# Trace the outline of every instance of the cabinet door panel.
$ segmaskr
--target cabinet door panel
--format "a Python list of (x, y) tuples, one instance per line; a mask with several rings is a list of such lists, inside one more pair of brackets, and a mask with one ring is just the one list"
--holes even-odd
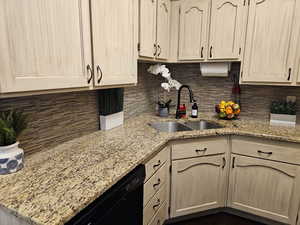
[(171, 201), (171, 216), (174, 217), (186, 215), (210, 209), (224, 206), (224, 202), (223, 199), (225, 187), (224, 183), (225, 177), (225, 168), (223, 168), (223, 160), (225, 160), (224, 155), (219, 155), (217, 156), (210, 156), (194, 158), (190, 159), (178, 160), (172, 162), (172, 172)]
[(152, 58), (157, 54), (154, 54), (158, 51), (155, 51), (154, 45), (156, 41), (156, 18), (157, 0), (140, 0), (140, 13), (139, 34), (139, 39), (140, 47), (139, 56)]
[(239, 58), (239, 48), (240, 50), (242, 40), (244, 27), (247, 25), (242, 23), (244, 22), (243, 15), (243, 0), (213, 0), (212, 3), (211, 21), (210, 34), (210, 42), (211, 54), (209, 55), (209, 59), (235, 59)]
[(288, 83), (292, 80), (289, 74), (289, 69), (292, 65), (295, 56), (291, 47), (294, 45), (291, 43), (294, 24), (294, 18), (296, 10), (296, 4), (297, 0), (251, 0), (250, 3), (247, 33), (245, 53), (243, 69), (243, 81), (254, 82), (275, 82)]
[(168, 59), (169, 53), (169, 48), (170, 40), (169, 35), (170, 37), (170, 31), (171, 1), (169, 0), (158, 0), (157, 17), (157, 40), (158, 50), (157, 57), (155, 58), (162, 59)]
[(185, 0), (181, 3), (180, 14), (179, 49), (179, 60), (196, 60), (203, 59), (206, 57), (207, 33), (209, 4), (209, 0)]
[(230, 175), (229, 204), (230, 207), (234, 208), (260, 216), (284, 223), (291, 224), (295, 224), (296, 217), (299, 204), (299, 168), (298, 166), (266, 160), (234, 155), (232, 156), (233, 164)]
[(42, 1), (34, 0), (3, 0), (0, 4), (0, 45), (1, 53), (0, 57), (1, 89), (2, 93), (15, 92), (32, 91), (52, 89), (82, 87), (88, 86), (87, 81), (88, 72), (86, 68), (89, 63), (91, 66), (91, 51), (89, 13), (89, 5), (87, 0), (72, 0), (68, 1), (54, 0), (46, 0)]
[(136, 50), (136, 37), (137, 31), (135, 28), (136, 20), (135, 22), (136, 17), (135, 0), (121, 0), (123, 1), (115, 0), (92, 0), (92, 13), (93, 35), (94, 57), (96, 79), (95, 84), (96, 86), (119, 85), (135, 83), (137, 82), (137, 60), (135, 52)]

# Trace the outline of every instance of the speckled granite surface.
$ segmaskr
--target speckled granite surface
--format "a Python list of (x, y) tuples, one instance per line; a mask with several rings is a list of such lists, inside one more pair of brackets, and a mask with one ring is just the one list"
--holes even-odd
[[(127, 120), (123, 127), (104, 132), (100, 131), (63, 144), (53, 149), (36, 153), (28, 156), (25, 160), (25, 168), (17, 174), (5, 176), (0, 176), (0, 206), (12, 214), (25, 220), (30, 224), (53, 225), (62, 225), (87, 205), (93, 201), (114, 184), (139, 164), (145, 161), (167, 144), (169, 140), (217, 135), (226, 135), (230, 134), (263, 137), (271, 139), (300, 143), (300, 127), (295, 128), (285, 128), (271, 127), (265, 122), (253, 121), (245, 119), (236, 121), (218, 121), (226, 127), (218, 130), (192, 131), (173, 133), (160, 133), (149, 126), (149, 122), (163, 120), (175, 120), (170, 118), (164, 119), (148, 114)], [(201, 119), (217, 120), (208, 116), (203, 116)]]

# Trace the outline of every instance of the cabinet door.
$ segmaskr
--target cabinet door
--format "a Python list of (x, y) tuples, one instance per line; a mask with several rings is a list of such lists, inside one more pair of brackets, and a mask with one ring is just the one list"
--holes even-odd
[(169, 39), (170, 33), (170, 28), (171, 8), (171, 1), (169, 0), (158, 0), (157, 17), (157, 44), (158, 50), (156, 59), (168, 59), (169, 53), (170, 37)]
[(247, 82), (269, 82), (290, 83), (292, 80), (291, 74), (293, 63), (295, 57), (293, 31), (296, 21), (294, 19), (295, 13), (299, 13), (296, 6), (298, 0), (250, 0), (249, 13), (245, 51), (243, 66), (243, 70), (242, 81)]
[(140, 19), (139, 28), (139, 42), (140, 46), (139, 52), (139, 56), (144, 57), (152, 58), (156, 55), (157, 51), (156, 42), (156, 20), (157, 4), (157, 0), (140, 0), (140, 4), (139, 21)]
[(215, 156), (209, 156), (187, 159), (172, 161), (171, 188), (171, 217), (174, 217), (186, 215), (214, 208), (223, 207), (225, 204), (225, 200), (226, 164), (225, 155), (219, 155)]
[(135, 83), (137, 82), (137, 63), (136, 50), (137, 52), (136, 43), (137, 31), (135, 26), (137, 22), (137, 15), (136, 0), (121, 0), (123, 1), (115, 0), (92, 0), (92, 14), (93, 38), (95, 73), (95, 85), (100, 86), (121, 85)]
[(71, 0), (67, 1), (55, 0), (45, 0), (41, 1), (35, 0), (2, 0), (0, 3), (0, 47), (1, 51), (0, 56), (0, 71), (1, 77), (0, 84), (2, 93), (33, 91), (54, 89), (84, 87), (88, 86), (88, 80), (91, 75), (87, 69), (87, 65), (91, 65), (91, 45), (90, 38), (89, 5), (88, 0)]
[(289, 224), (295, 224), (299, 203), (299, 183), (299, 166), (292, 165), (284, 163), (275, 162), (267, 160), (233, 155), (232, 158), (232, 166), (230, 174), (230, 183), (228, 203), (230, 207), (234, 208), (260, 216), (284, 223)]
[(200, 60), (206, 58), (207, 48), (207, 38), (209, 6), (209, 0), (183, 0), (180, 7), (180, 20), (179, 43), (179, 60)]
[(241, 49), (242, 39), (245, 27), (244, 18), (245, 13), (243, 13), (246, 6), (244, 6), (244, 0), (212, 0), (211, 22), (210, 29), (210, 36), (209, 43), (210, 41), (209, 54), (209, 59), (238, 59)]

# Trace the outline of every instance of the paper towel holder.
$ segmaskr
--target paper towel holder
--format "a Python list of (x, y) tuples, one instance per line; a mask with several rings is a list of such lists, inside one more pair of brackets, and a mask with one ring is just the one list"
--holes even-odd
[(200, 75), (202, 75), (204, 77), (228, 77), (231, 69), (231, 62), (203, 62), (205, 63), (200, 63)]

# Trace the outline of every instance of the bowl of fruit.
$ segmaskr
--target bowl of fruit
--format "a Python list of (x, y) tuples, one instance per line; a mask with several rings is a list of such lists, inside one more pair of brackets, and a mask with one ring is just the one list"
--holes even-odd
[(217, 113), (219, 118), (222, 119), (232, 120), (233, 119), (237, 119), (241, 111), (239, 104), (234, 103), (236, 102), (231, 101), (225, 102), (227, 101), (221, 101), (220, 104), (216, 105), (216, 113)]

